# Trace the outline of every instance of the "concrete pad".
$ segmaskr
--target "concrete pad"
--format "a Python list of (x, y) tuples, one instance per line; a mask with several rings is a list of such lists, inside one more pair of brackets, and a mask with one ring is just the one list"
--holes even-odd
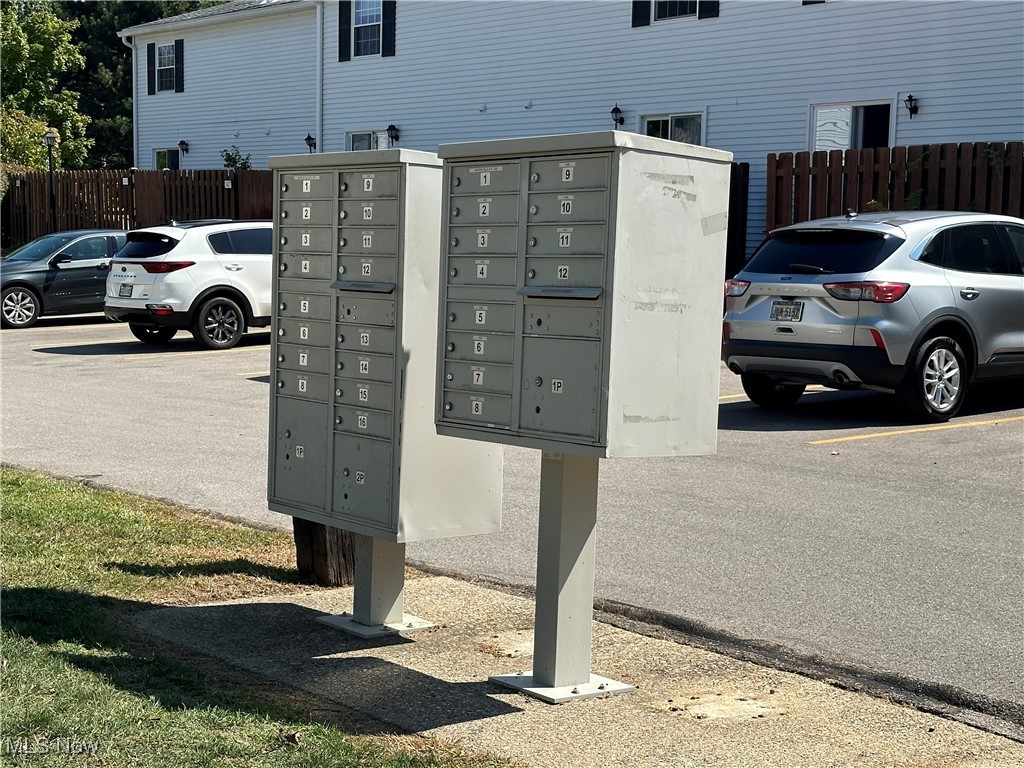
[(594, 622), (592, 672), (635, 686), (635, 693), (551, 705), (487, 681), (493, 675), (521, 675), (531, 668), (533, 601), (446, 577), (426, 577), (406, 582), (406, 607), (437, 626), (406, 637), (364, 639), (343, 635), (316, 620), (353, 609), (351, 588), (146, 612), (138, 620), (145, 631), (359, 711), (403, 729), (512, 758), (528, 766), (562, 768), (598, 766), (702, 768), (848, 768), (1020, 768), (1024, 763), (1024, 744), (887, 701), (674, 642), (642, 635)]

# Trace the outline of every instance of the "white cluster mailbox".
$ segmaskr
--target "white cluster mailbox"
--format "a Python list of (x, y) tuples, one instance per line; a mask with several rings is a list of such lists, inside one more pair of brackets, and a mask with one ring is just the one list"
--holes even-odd
[(438, 155), (445, 160), (445, 227), (437, 397), (437, 431), (442, 434), (600, 457), (706, 454), (715, 451), (722, 301), (731, 153), (621, 132), (602, 132), (441, 145)]
[[(397, 623), (400, 611), (404, 542), (498, 531), (501, 524), (501, 452), (499, 447), (485, 447), (436, 435), (432, 422), (434, 393), (442, 164), (434, 154), (389, 148), (385, 150), (271, 157), (275, 185), (274, 316), (272, 346), (268, 497), (271, 510), (356, 532), (356, 620), (369, 625)], [(359, 610), (364, 586), (375, 608), (368, 614)]]
[(553, 703), (632, 690), (631, 686), (591, 674), (590, 663), (599, 456), (677, 456), (713, 453), (716, 445), (720, 342), (731, 153), (615, 131), (442, 145), (438, 153), (445, 162), (445, 203), (436, 418), (438, 434), (542, 449), (534, 665), (530, 672), (491, 678)]

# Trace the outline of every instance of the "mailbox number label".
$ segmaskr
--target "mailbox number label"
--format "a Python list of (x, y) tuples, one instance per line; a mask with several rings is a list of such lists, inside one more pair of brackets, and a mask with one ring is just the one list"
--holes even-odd
[(472, 382), (474, 385), (481, 386), (484, 384), (484, 375), (485, 369), (481, 368), (475, 368), (472, 372)]
[(481, 338), (474, 338), (474, 354), (479, 355), (483, 355), (485, 352), (485, 339)]
[(574, 164), (561, 165), (561, 179), (563, 183), (569, 183), (574, 181)]
[(478, 263), (476, 266), (476, 277), (479, 279), (486, 279), (488, 270), (488, 263)]
[(309, 313), (309, 300), (300, 300), (300, 313)]
[(477, 232), (477, 244), (479, 248), (484, 248), (488, 247), (489, 236), (489, 232)]
[(479, 217), (489, 217), (490, 203), (489, 201), (479, 202)]
[(310, 233), (301, 233), (301, 245), (307, 248), (310, 244)]
[(372, 266), (372, 261), (366, 261), (361, 263), (361, 272), (362, 276), (371, 276)]
[(368, 418), (367, 414), (363, 413), (359, 413), (357, 416), (357, 424), (358, 428), (364, 430), (368, 428)]
[(360, 333), (360, 346), (370, 346), (370, 332), (364, 331)]
[(471, 413), (478, 416), (483, 414), (483, 406), (484, 402), (483, 399), (477, 398), (473, 398), (471, 401)]
[(572, 211), (572, 205), (573, 201), (572, 198), (560, 198), (560, 211), (561, 215), (571, 215)]
[(560, 248), (569, 248), (571, 245), (571, 232), (560, 232), (558, 236), (558, 243)]
[(302, 206), (302, 220), (311, 220), (311, 206)]
[(362, 375), (368, 375), (370, 371), (369, 370), (369, 360), (359, 359), (359, 373)]
[(300, 271), (303, 273), (310, 273), (310, 260), (302, 260), (300, 264)]
[(368, 388), (364, 387), (360, 387), (358, 390), (358, 398), (360, 402), (368, 402), (369, 396), (369, 392)]
[(564, 383), (562, 379), (551, 379), (551, 390), (553, 394), (562, 394), (564, 390)]
[(475, 324), (482, 325), (486, 324), (486, 308), (475, 309)]
[(306, 326), (301, 326), (299, 330), (299, 335), (300, 339), (304, 340), (308, 340), (309, 336), (309, 328)]
[(491, 182), (491, 175), (490, 171), (484, 171), (480, 173), (480, 187), (490, 186)]
[(300, 352), (298, 356), (298, 361), (300, 366), (306, 367), (308, 364), (308, 353)]
[(569, 269), (567, 265), (561, 265), (557, 267), (557, 279), (562, 280), (569, 280)]
[(365, 484), (366, 476), (365, 472), (360, 470), (356, 470), (354, 474), (355, 482), (358, 484), (363, 485)]
[(307, 392), (307, 380), (304, 378), (298, 378), (298, 390), (301, 392)]
[(363, 220), (372, 220), (373, 216), (373, 206), (363, 206)]
[(372, 247), (372, 234), (368, 233), (362, 234), (362, 247), (367, 249)]
[(311, 180), (302, 180), (302, 192), (311, 192)]
[(294, 450), (294, 454), (297, 459), (304, 459), (304, 446), (296, 445)]
[(363, 192), (369, 192), (373, 191), (373, 177), (364, 177), (363, 182)]

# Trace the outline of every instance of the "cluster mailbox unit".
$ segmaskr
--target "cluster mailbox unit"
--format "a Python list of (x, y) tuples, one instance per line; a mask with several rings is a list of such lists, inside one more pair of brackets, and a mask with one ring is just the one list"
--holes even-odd
[(444, 161), (444, 228), (435, 415), (438, 434), (543, 449), (542, 465), (534, 665), (533, 672), (492, 678), (553, 702), (631, 689), (589, 673), (598, 465), (599, 457), (678, 456), (714, 453), (716, 442), (720, 345), (731, 153), (623, 132), (611, 131), (441, 145), (437, 153)]
[(496, 531), (501, 527), (501, 449), (438, 436), (433, 424), (442, 162), (432, 153), (390, 149), (374, 151), (314, 154), (270, 158), (275, 183), (274, 326), (272, 346), (268, 495), (271, 510), (355, 532), (355, 593), (353, 617), (337, 623), (366, 635), (423, 625), (403, 613), (405, 542)]

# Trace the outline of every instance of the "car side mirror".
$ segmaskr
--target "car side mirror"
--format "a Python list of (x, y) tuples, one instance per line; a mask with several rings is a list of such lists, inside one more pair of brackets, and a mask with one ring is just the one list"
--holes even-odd
[(63, 254), (59, 254), (52, 259), (51, 265), (57, 266), (68, 263), (72, 261), (72, 255), (65, 253)]

